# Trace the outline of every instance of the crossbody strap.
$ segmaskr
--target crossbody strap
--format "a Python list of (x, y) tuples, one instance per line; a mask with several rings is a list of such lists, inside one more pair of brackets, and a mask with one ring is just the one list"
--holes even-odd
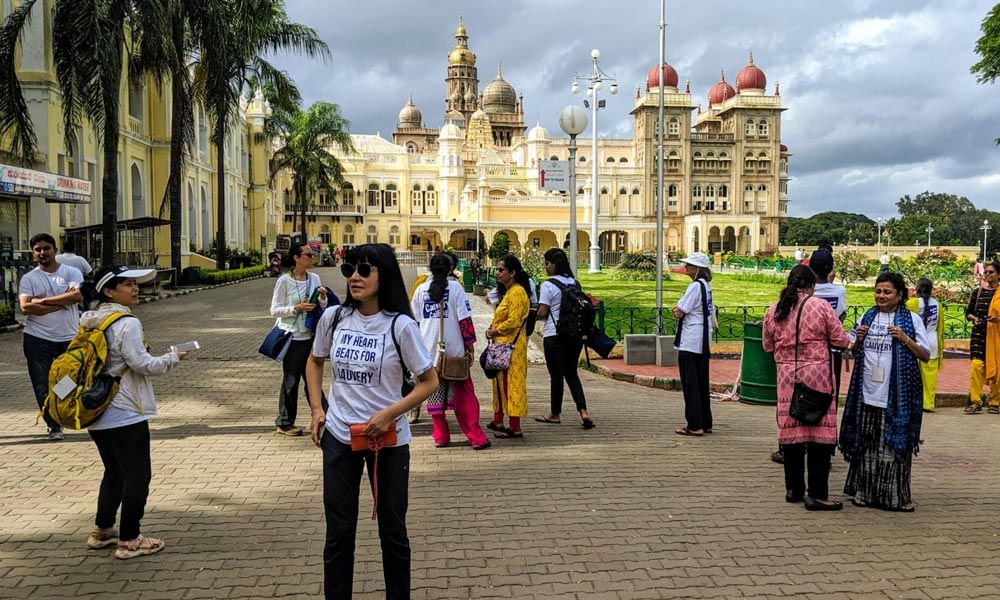
[(444, 355), (446, 347), (444, 337), (444, 315), (445, 305), (443, 297), (439, 304), (439, 332), (438, 349)]
[(709, 318), (711, 318), (708, 306), (706, 284), (702, 279), (697, 279), (698, 283), (700, 284), (703, 315), (703, 343), (702, 354), (706, 355), (710, 353)]

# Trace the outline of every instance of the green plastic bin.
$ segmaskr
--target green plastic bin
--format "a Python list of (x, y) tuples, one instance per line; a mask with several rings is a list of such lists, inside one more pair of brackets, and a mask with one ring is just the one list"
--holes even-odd
[(463, 286), (466, 293), (473, 293), (474, 289), (474, 281), (472, 272), (469, 263), (466, 259), (459, 259), (457, 267), (462, 273)]
[(777, 405), (776, 365), (772, 355), (764, 351), (762, 341), (762, 322), (747, 322), (744, 326), (744, 344), (741, 364), (740, 383), (738, 391), (740, 401), (748, 404)]

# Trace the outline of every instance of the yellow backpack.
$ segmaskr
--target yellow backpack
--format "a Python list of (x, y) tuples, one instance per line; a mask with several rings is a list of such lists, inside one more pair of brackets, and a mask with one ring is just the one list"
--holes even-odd
[(117, 393), (120, 379), (104, 372), (108, 356), (107, 328), (120, 319), (133, 316), (127, 313), (117, 312), (108, 315), (96, 329), (88, 330), (81, 326), (65, 352), (54, 360), (49, 371), (48, 393), (41, 411), (64, 427), (77, 430), (87, 428), (100, 417)]

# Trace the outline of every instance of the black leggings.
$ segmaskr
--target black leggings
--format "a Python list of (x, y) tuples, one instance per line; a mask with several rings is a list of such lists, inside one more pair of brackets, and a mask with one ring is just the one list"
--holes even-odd
[(578, 375), (578, 361), (583, 346), (582, 342), (567, 343), (559, 340), (557, 336), (544, 337), (543, 343), (544, 353), (547, 369), (550, 376), (550, 392), (551, 414), (557, 416), (561, 414), (563, 399), (564, 381), (568, 385), (573, 400), (578, 411), (587, 410), (586, 401), (582, 385)]
[[(831, 458), (834, 450), (834, 445), (809, 442), (793, 444), (783, 444), (785, 480), (786, 490), (800, 496), (808, 491), (809, 497), (819, 500), (827, 500), (829, 492), (828, 485)], [(806, 481), (803, 470), (808, 470), (808, 490), (806, 490)]]
[(120, 540), (136, 539), (140, 533), (140, 524), (148, 496), (151, 478), (150, 437), (147, 420), (132, 425), (104, 430), (90, 430), (89, 434), (97, 445), (105, 470), (100, 486), (95, 524), (98, 528), (109, 528), (115, 525), (117, 508), (121, 505)]

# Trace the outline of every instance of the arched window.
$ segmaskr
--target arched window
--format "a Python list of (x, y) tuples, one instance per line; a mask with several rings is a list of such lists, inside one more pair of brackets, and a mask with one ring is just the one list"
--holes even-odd
[(368, 185), (367, 206), (370, 208), (378, 208), (380, 205), (380, 187), (378, 183), (372, 183)]
[(628, 188), (622, 187), (618, 190), (618, 195), (620, 196), (627, 195), (628, 192), (627, 189)]
[(766, 192), (767, 190), (767, 186), (764, 184), (760, 184), (759, 186), (758, 184), (757, 191), (760, 192)]
[(632, 193), (634, 195), (639, 195), (640, 193), (639, 188), (635, 187), (637, 188), (633, 188)]
[(676, 117), (672, 117), (668, 122), (668, 126), (667, 131), (668, 135), (673, 136), (679, 135), (679, 122)]
[(606, 160), (607, 163), (612, 163), (616, 162), (614, 157), (608, 157)]
[(398, 226), (394, 225), (390, 227), (389, 240), (389, 244), (395, 247), (400, 244), (400, 230)]
[(143, 105), (144, 87), (141, 81), (134, 80), (130, 79), (129, 84), (128, 109), (129, 116), (140, 121), (143, 119)]
[(412, 190), (415, 191), (421, 191), (421, 188), (419, 183), (415, 183), (413, 186)]
[(353, 207), (355, 202), (354, 191), (353, 185), (349, 183), (345, 183), (342, 188), (343, 204), (344, 206)]
[(320, 229), (320, 239), (321, 243), (326, 244), (332, 243), (331, 242), (330, 226), (327, 224), (323, 224)]
[(136, 218), (145, 216), (145, 206), (143, 181), (140, 169), (137, 163), (133, 163), (131, 167), (131, 183), (132, 205), (132, 214), (131, 218)]
[(745, 155), (745, 169), (749, 170), (756, 168), (756, 160), (752, 151), (747, 151)]
[(415, 143), (411, 142), (408, 142), (406, 146), (407, 153), (414, 154), (418, 152), (418, 149)]
[(675, 184), (670, 184), (668, 187), (668, 197), (671, 198), (675, 198), (678, 194), (678, 186)]
[(377, 227), (374, 225), (369, 225), (367, 229), (366, 238), (366, 243), (378, 243)]
[(586, 162), (586, 157), (582, 156), (580, 156), (578, 160), (578, 162)]
[(715, 186), (713, 185), (707, 185), (705, 191), (705, 196), (710, 197), (714, 197), (716, 194)]
[(396, 208), (398, 205), (398, 196), (397, 185), (394, 183), (389, 183), (383, 192), (384, 206), (386, 208)]
[(560, 159), (555, 155), (553, 155), (549, 157), (549, 160), (555, 161)]
[(755, 122), (751, 119), (747, 119), (745, 125), (745, 137), (754, 137), (757, 129)]
[(673, 169), (679, 168), (679, 161), (680, 163), (679, 155), (676, 150), (671, 150), (667, 156), (667, 167)]
[(769, 127), (768, 123), (766, 119), (761, 119), (757, 125), (757, 131), (759, 136), (764, 137), (768, 136)]
[(702, 188), (700, 184), (695, 184), (692, 188), (692, 197), (696, 197), (700, 198), (702, 195)]
[(604, 187), (603, 186), (600, 190), (600, 195), (606, 195), (609, 193), (608, 188)]
[(353, 245), (355, 242), (354, 233), (354, 229), (352, 225), (345, 225), (343, 229), (342, 236), (342, 243), (345, 245)]
[(583, 187), (579, 187), (576, 194), (581, 195), (585, 193), (585, 191)]
[(619, 163), (628, 163), (628, 162), (627, 158), (623, 157), (619, 159)]
[(723, 184), (719, 186), (718, 192), (718, 196), (721, 198), (727, 198), (728, 196), (728, 186), (725, 184)]

